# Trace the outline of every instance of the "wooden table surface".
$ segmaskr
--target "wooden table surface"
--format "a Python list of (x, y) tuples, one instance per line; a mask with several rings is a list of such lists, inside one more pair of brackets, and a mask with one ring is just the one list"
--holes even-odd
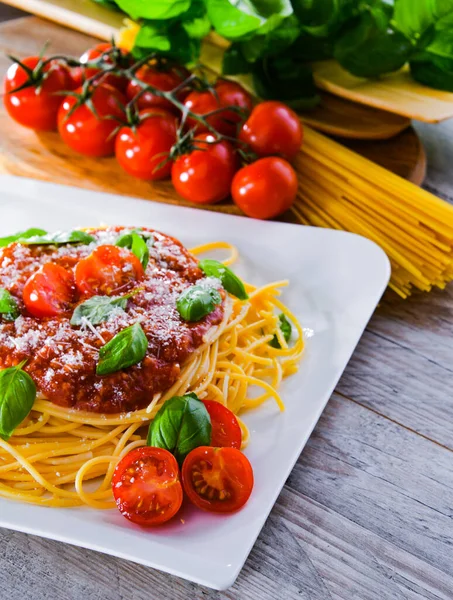
[[(287, 482), (235, 585), (227, 592), (216, 592), (138, 565), (90, 551), (0, 528), (0, 598), (7, 600), (126, 600), (157, 599), (306, 600), (438, 600), (452, 600), (453, 592), (453, 285), (446, 291), (415, 295), (405, 302), (387, 294), (377, 310), (311, 438)], [(416, 125), (426, 147), (428, 159), (427, 189), (453, 202), (453, 121), (437, 125)], [(0, 18), (6, 18), (6, 11), (0, 4)]]

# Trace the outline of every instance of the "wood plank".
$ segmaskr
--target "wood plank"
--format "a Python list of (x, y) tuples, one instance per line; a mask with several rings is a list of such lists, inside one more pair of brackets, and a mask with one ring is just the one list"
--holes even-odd
[(384, 75), (377, 79), (366, 79), (356, 77), (345, 70), (334, 59), (313, 63), (313, 72), (316, 85), (322, 89), (349, 100), (392, 112), (413, 119), (434, 123), (451, 118), (453, 114), (453, 93), (433, 89), (417, 82), (411, 77), (408, 66), (396, 72)]
[(64, 600), (87, 597), (91, 600), (143, 600), (153, 598), (224, 600), (296, 600), (403, 600), (450, 600), (453, 589), (453, 534), (451, 511), (453, 465), (450, 452), (338, 396), (334, 396), (289, 479), (236, 584), (225, 592), (214, 592), (153, 570), (90, 551), (14, 532), (0, 530), (0, 585), (6, 599), (13, 600), (27, 598), (31, 589), (35, 599)]

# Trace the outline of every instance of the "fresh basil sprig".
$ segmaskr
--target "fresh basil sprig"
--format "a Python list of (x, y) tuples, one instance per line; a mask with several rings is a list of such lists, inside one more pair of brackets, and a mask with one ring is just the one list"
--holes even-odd
[(210, 416), (203, 402), (193, 392), (182, 396), (176, 396), (165, 402), (150, 425), (147, 440), (149, 446), (164, 448), (172, 453), (181, 465), (188, 453), (196, 447), (210, 445), (212, 428)]
[(16, 366), (4, 369), (0, 371), (0, 437), (7, 441), (10, 438), (14, 431), (29, 414), (33, 406), (36, 396), (36, 387), (32, 379), (22, 368), (26, 361), (24, 361)]
[(93, 325), (97, 325), (107, 320), (111, 314), (118, 308), (126, 309), (128, 299), (140, 292), (142, 288), (140, 288), (122, 296), (94, 296), (77, 306), (72, 315), (70, 323), (75, 326), (82, 325), (87, 320)]
[(115, 245), (130, 249), (140, 261), (145, 270), (149, 261), (149, 245), (153, 246), (154, 240), (151, 233), (137, 229), (123, 234), (116, 240)]
[(10, 292), (3, 288), (0, 288), (0, 314), (7, 320), (12, 321), (19, 317), (20, 313), (17, 302)]
[[(287, 342), (290, 340), (292, 332), (292, 328), (291, 324), (282, 312), (279, 316), (279, 326), (285, 340)], [(269, 343), (270, 346), (277, 349), (281, 349), (281, 345), (276, 334), (274, 334), (273, 339)]]
[(38, 236), (43, 236), (47, 234), (46, 230), (35, 228), (30, 228), (30, 229), (8, 236), (0, 238), (0, 247), (4, 247), (20, 239), (24, 240), (27, 239)]
[(116, 335), (99, 350), (99, 361), (96, 368), (96, 375), (104, 375), (112, 373), (139, 363), (145, 356), (148, 345), (148, 340), (139, 322), (123, 330)]
[(39, 235), (23, 238), (25, 237), (20, 237), (15, 241), (27, 245), (59, 245), (71, 243), (79, 243), (88, 244), (96, 240), (95, 238), (84, 231), (78, 230), (73, 230), (68, 232), (56, 232), (51, 234)]
[(183, 320), (191, 322), (200, 320), (204, 317), (213, 312), (216, 306), (221, 303), (221, 294), (214, 288), (208, 288), (201, 285), (193, 285), (180, 294), (176, 301), (176, 306), (179, 314)]
[(204, 259), (199, 262), (199, 268), (208, 276), (219, 278), (225, 290), (241, 300), (247, 300), (249, 297), (246, 291), (243, 283), (231, 269), (222, 263), (218, 261), (210, 259)]

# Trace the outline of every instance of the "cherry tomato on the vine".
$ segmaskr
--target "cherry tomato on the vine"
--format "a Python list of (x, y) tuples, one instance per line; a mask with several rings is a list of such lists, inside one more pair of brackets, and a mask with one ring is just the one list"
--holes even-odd
[(140, 123), (134, 127), (124, 127), (120, 129), (116, 138), (115, 149), (116, 158), (123, 169), (131, 175), (144, 180), (158, 180), (171, 176), (171, 160), (165, 162), (177, 136), (177, 121), (175, 115), (163, 109), (156, 108), (143, 110), (139, 113)]
[(294, 159), (300, 149), (303, 138), (303, 129), (299, 118), (293, 110), (281, 102), (273, 101), (267, 101), (259, 104), (254, 108), (250, 116), (243, 125), (239, 134), (239, 139), (249, 145), (251, 150), (261, 157), (277, 155), (290, 161)]
[(13, 91), (30, 81), (30, 76), (23, 67), (16, 63), (12, 64), (7, 71), (4, 81), (4, 104), (9, 115), (16, 121), (22, 125), (37, 130), (46, 131), (55, 130), (57, 126), (57, 114), (64, 97), (60, 92), (72, 90), (73, 86), (69, 70), (66, 66), (56, 61), (52, 61), (45, 65), (39, 73), (35, 71), (42, 59), (38, 57), (27, 57), (21, 62), (34, 73), (32, 80), (33, 85), (18, 91)]
[(242, 441), (242, 432), (240, 426), (236, 417), (232, 411), (222, 404), (213, 400), (204, 400), (203, 402), (210, 416), (212, 428), (211, 439), (211, 445), (215, 447), (231, 447), (240, 449)]
[(182, 488), (179, 477), (179, 470), (177, 462), (173, 455), (165, 449), (146, 446), (131, 451), (120, 461), (115, 470), (112, 480), (112, 490), (117, 505), (122, 515), (134, 523), (144, 526), (153, 526), (162, 524), (172, 518), (180, 509), (183, 498)]
[[(159, 67), (153, 64), (141, 66), (135, 74), (136, 78), (148, 85), (165, 92), (168, 92), (174, 89), (184, 81), (191, 74), (183, 67), (175, 66)], [(137, 99), (137, 107), (140, 109), (151, 107), (156, 107), (163, 108), (179, 115), (179, 110), (168, 100), (150, 91), (146, 91)], [(127, 87), (127, 96), (130, 101), (141, 92), (142, 88), (136, 81), (130, 81)], [(182, 89), (177, 95), (178, 98), (181, 102), (187, 93)]]
[(30, 276), (25, 284), (23, 291), (23, 301), (28, 312), (35, 317), (39, 318), (52, 317), (64, 314), (68, 309), (74, 299), (75, 293), (75, 286), (73, 274), (61, 266), (50, 262), (41, 266), (35, 273)]
[(217, 202), (226, 198), (230, 193), (231, 182), (239, 165), (238, 158), (232, 145), (226, 141), (216, 142), (214, 136), (208, 133), (202, 133), (194, 138), (193, 142), (198, 149), (192, 151), (179, 157), (174, 161), (171, 172), (173, 185), (178, 193), (185, 199), (198, 204), (208, 204)]
[(91, 295), (99, 294), (104, 295), (120, 294), (129, 291), (144, 275), (144, 270), (139, 260), (130, 250), (112, 245), (100, 245), (91, 254), (77, 263), (74, 273), (76, 285), (80, 293)]
[(229, 128), (228, 135), (233, 136), (237, 134), (236, 130), (238, 123), (245, 120), (253, 109), (253, 103), (251, 95), (237, 82), (220, 79), (215, 84), (214, 88), (221, 106), (225, 107), (232, 106), (242, 109), (242, 113), (231, 110), (227, 110), (221, 113), (221, 115), (225, 123), (224, 126)]
[(263, 158), (240, 169), (236, 174), (232, 183), (231, 193), (234, 201), (243, 211), (248, 216), (261, 219), (267, 219), (278, 216), (287, 210), (294, 203), (297, 193), (298, 183), (296, 174), (292, 166), (285, 160), (278, 157)]
[[(108, 156), (114, 154), (115, 140), (115, 131), (118, 127), (119, 123), (124, 117), (123, 107), (126, 102), (124, 95), (117, 89), (107, 84), (101, 84), (93, 88), (90, 100), (95, 112), (90, 107), (86, 101), (74, 109), (74, 106), (78, 103), (78, 99), (72, 95), (65, 98), (58, 112), (58, 130), (64, 142), (75, 151), (88, 156), (99, 157)], [(78, 89), (78, 93), (82, 94), (82, 89)]]
[(254, 482), (253, 471), (250, 463), (243, 453), (238, 449), (229, 447), (218, 448), (201, 446), (191, 451), (185, 459), (182, 468), (182, 478), (184, 490), (192, 503), (201, 509), (212, 512), (225, 513), (236, 511), (244, 506), (251, 494)]
[[(85, 64), (98, 61), (106, 65), (113, 65), (115, 61), (113, 54), (117, 54), (117, 65), (121, 67), (126, 68), (133, 64), (128, 52), (123, 49), (117, 48), (113, 49), (112, 45), (108, 43), (100, 43), (84, 52), (78, 61)], [(117, 88), (124, 93), (130, 80), (125, 76), (106, 72), (105, 76), (98, 78), (97, 83), (105, 83)], [(79, 85), (101, 71), (101, 68), (91, 67), (82, 67), (72, 75)]]

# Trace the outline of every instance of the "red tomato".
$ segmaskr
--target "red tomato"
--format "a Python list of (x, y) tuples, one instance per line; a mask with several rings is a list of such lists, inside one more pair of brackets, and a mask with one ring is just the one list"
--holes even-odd
[[(172, 90), (182, 83), (191, 73), (184, 68), (173, 66), (165, 68), (160, 68), (156, 65), (143, 65), (136, 73), (136, 78), (153, 87), (159, 90), (167, 92)], [(156, 107), (163, 108), (179, 115), (178, 109), (168, 100), (155, 94), (150, 91), (146, 91), (141, 95), (137, 101), (137, 108), (142, 109), (152, 107)], [(127, 94), (129, 101), (137, 96), (142, 89), (139, 83), (135, 81), (130, 81), (127, 87)], [(180, 101), (185, 94), (181, 89), (181, 94), (177, 94)]]
[(210, 133), (202, 133), (194, 138), (194, 143), (199, 148), (177, 158), (172, 167), (172, 182), (177, 192), (184, 198), (192, 202), (203, 204), (215, 203), (224, 199), (229, 195), (232, 180), (239, 164), (237, 156), (232, 145), (226, 141), (215, 142), (215, 138)]
[(190, 452), (183, 463), (182, 472), (182, 480), (184, 489), (191, 502), (196, 506), (206, 511), (222, 513), (232, 512), (242, 508), (250, 497), (253, 487), (254, 480), (252, 467), (245, 455), (235, 448), (217, 448), (201, 446)]
[[(128, 68), (132, 63), (129, 53), (123, 49), (115, 48), (115, 51), (112, 50), (112, 45), (108, 43), (101, 43), (89, 49), (79, 59), (81, 63), (86, 64), (90, 62), (98, 62), (107, 65), (111, 65), (115, 64), (119, 67)], [(130, 80), (125, 76), (108, 73), (104, 77), (99, 78), (98, 82), (106, 83), (115, 87), (124, 93)], [(102, 70), (94, 67), (82, 67), (80, 71), (72, 76), (79, 80), (79, 86), (85, 81), (101, 71)]]
[(223, 127), (228, 127), (229, 131), (228, 135), (233, 136), (237, 135), (237, 125), (245, 120), (253, 109), (253, 103), (251, 95), (237, 82), (220, 79), (215, 85), (215, 90), (221, 106), (235, 106), (244, 110), (243, 114), (233, 111), (227, 111), (220, 113), (225, 122)]
[(116, 158), (125, 171), (135, 177), (146, 180), (156, 180), (169, 177), (171, 172), (171, 161), (166, 162), (163, 167), (155, 168), (165, 160), (177, 138), (177, 123), (175, 115), (165, 110), (156, 108), (143, 111), (138, 116), (144, 119), (135, 128), (129, 127), (123, 127), (119, 132), (116, 138), (115, 149)]
[(111, 295), (125, 292), (134, 286), (136, 282), (141, 280), (144, 275), (144, 270), (139, 260), (130, 250), (111, 245), (100, 245), (90, 255), (78, 262), (75, 268), (75, 280), (78, 290), (83, 294), (94, 295), (99, 294)]
[[(200, 91), (194, 90), (185, 98), (184, 105), (192, 112), (199, 115), (208, 114), (221, 108), (220, 103), (212, 90)], [(220, 133), (227, 135), (230, 133), (231, 124), (225, 122), (220, 112), (207, 118), (208, 123)], [(186, 120), (187, 128), (194, 129), (198, 133), (210, 131), (207, 127), (193, 118), (189, 117)]]
[(290, 161), (294, 159), (300, 149), (303, 138), (303, 129), (299, 118), (295, 112), (286, 105), (276, 101), (269, 101), (258, 104), (253, 110), (247, 121), (243, 124), (239, 136), (240, 140), (247, 143), (259, 157), (277, 155)]
[(123, 516), (135, 523), (144, 526), (153, 526), (162, 524), (172, 518), (180, 509), (183, 498), (182, 488), (179, 477), (179, 470), (177, 462), (171, 453), (164, 449), (152, 447), (141, 447), (131, 451), (120, 461), (115, 470), (112, 480), (112, 490), (118, 508)]
[[(58, 130), (64, 142), (72, 149), (87, 156), (98, 157), (108, 156), (114, 154), (115, 140), (114, 133), (121, 119), (124, 119), (124, 112), (122, 108), (126, 102), (125, 97), (115, 88), (106, 84), (95, 86), (92, 92), (91, 102), (94, 107), (96, 114), (92, 111), (87, 103), (82, 104), (71, 113), (78, 100), (73, 95), (65, 98), (58, 112)], [(82, 93), (81, 88), (77, 92)]]
[(75, 289), (73, 273), (54, 263), (49, 262), (41, 266), (34, 274), (30, 276), (25, 284), (23, 291), (23, 301), (28, 312), (32, 315), (39, 318), (58, 316), (66, 312), (74, 299), (75, 293)]
[(240, 169), (236, 174), (232, 183), (231, 193), (234, 201), (243, 211), (248, 216), (261, 219), (268, 219), (279, 215), (287, 210), (293, 203), (297, 195), (298, 183), (295, 171), (287, 161), (277, 157), (266, 157)]
[[(4, 80), (4, 104), (9, 115), (16, 121), (22, 125), (37, 130), (48, 131), (56, 129), (58, 109), (63, 101), (63, 96), (55, 93), (72, 90), (72, 83), (69, 71), (66, 66), (60, 64), (56, 61), (52, 61), (43, 68), (41, 72), (36, 72), (36, 83), (17, 92), (13, 91), (30, 80), (29, 76), (21, 66), (15, 63), (10, 66)], [(40, 61), (39, 57), (28, 57), (21, 62), (34, 71)]]
[(211, 419), (212, 430), (211, 441), (211, 445), (215, 447), (230, 447), (240, 449), (242, 441), (242, 432), (237, 419), (233, 412), (219, 402), (210, 400), (203, 401)]

